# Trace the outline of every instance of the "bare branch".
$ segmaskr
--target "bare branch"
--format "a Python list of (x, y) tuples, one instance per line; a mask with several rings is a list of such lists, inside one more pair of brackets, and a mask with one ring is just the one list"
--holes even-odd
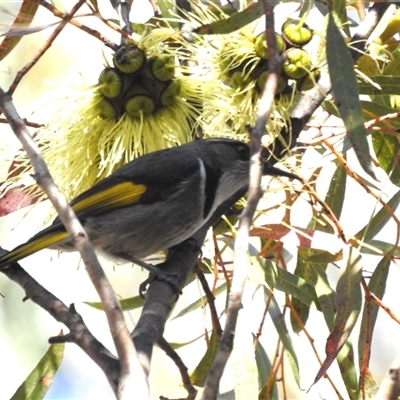
[[(26, 299), (29, 299), (51, 314), (55, 319), (68, 327), (70, 331), (68, 335), (68, 341), (74, 342), (85, 351), (88, 355), (104, 372), (113, 390), (116, 392), (117, 388), (119, 372), (120, 369), (118, 360), (93, 336), (86, 326), (84, 322), (73, 306), (68, 307), (51, 293), (44, 288), (36, 281), (18, 264), (15, 264), (10, 268), (0, 270), (4, 274), (11, 280), (20, 285), (24, 290), (26, 295)], [(65, 341), (65, 336), (57, 336), (57, 340)]]

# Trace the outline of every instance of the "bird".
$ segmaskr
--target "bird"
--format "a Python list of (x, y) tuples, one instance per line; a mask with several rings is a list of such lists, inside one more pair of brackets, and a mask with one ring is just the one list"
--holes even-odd
[[(135, 261), (168, 249), (188, 239), (207, 222), (217, 207), (241, 189), (246, 188), (249, 182), (250, 150), (248, 145), (238, 140), (221, 138), (200, 139), (183, 145), (148, 153), (129, 162), (73, 199), (70, 204), (84, 228), (94, 248), (112, 257)], [(26, 242), (0, 257), (0, 270), (8, 267), (24, 258), (45, 248), (49, 248), (67, 251), (75, 251), (72, 239), (57, 216), (50, 226), (39, 232)], [(297, 175), (279, 169), (265, 161), (263, 168), (263, 175), (282, 176), (298, 179)]]

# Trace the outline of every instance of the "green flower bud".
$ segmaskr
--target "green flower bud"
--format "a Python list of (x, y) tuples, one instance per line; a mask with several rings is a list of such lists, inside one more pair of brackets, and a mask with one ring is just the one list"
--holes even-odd
[(114, 65), (117, 69), (124, 73), (129, 74), (135, 74), (139, 73), (141, 69), (145, 64), (146, 60), (146, 56), (143, 50), (139, 49), (136, 45), (132, 44), (125, 44), (118, 49), (114, 55), (113, 59)]
[(101, 117), (105, 119), (115, 119), (119, 118), (121, 114), (121, 110), (117, 103), (107, 98), (102, 96), (101, 100), (98, 102), (96, 106), (98, 109)]
[(132, 117), (137, 118), (143, 115), (143, 116), (150, 115), (154, 110), (156, 106), (155, 102), (153, 98), (150, 94), (141, 84), (135, 83), (128, 91), (125, 95), (125, 104), (124, 104), (126, 112)]
[(305, 24), (301, 24), (301, 21), (298, 19), (288, 19), (282, 26), (282, 35), (285, 41), (290, 45), (296, 47), (301, 47), (311, 41), (313, 34), (312, 30)]
[(290, 78), (296, 80), (300, 79), (306, 75), (311, 68), (311, 61), (310, 57), (306, 51), (302, 49), (298, 48), (291, 48), (286, 51), (286, 60), (284, 61), (283, 68), (284, 73)]
[(179, 96), (181, 89), (181, 84), (180, 82), (176, 80), (171, 80), (165, 87), (161, 93), (160, 100), (161, 104), (165, 106), (171, 106), (174, 104), (175, 100), (176, 97)]
[(101, 72), (99, 76), (98, 89), (100, 93), (106, 97), (111, 98), (116, 98), (122, 94), (123, 86), (123, 82), (122, 78), (116, 69), (112, 68), (106, 68)]
[[(261, 32), (256, 38), (254, 46), (257, 56), (261, 58), (262, 59), (268, 59), (268, 51), (267, 44), (265, 36), (265, 32)], [(285, 44), (282, 38), (282, 36), (277, 33), (275, 33), (276, 43), (278, 53), (281, 54), (285, 49)]]
[(159, 56), (152, 58), (150, 62), (150, 70), (153, 76), (157, 79), (164, 82), (171, 80), (175, 74), (175, 61), (173, 56), (167, 55), (159, 55)]

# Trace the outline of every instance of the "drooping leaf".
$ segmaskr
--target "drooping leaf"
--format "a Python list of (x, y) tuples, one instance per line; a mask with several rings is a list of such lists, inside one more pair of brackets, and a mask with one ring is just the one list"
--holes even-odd
[(265, 279), (267, 283), (271, 288), (275, 288), (297, 298), (305, 304), (309, 306), (315, 306), (320, 309), (319, 303), (315, 293), (314, 287), (303, 279), (277, 266), (269, 260), (261, 260), (256, 257), (251, 257), (252, 263), (255, 263), (259, 265), (263, 268), (265, 275)]
[[(335, 298), (335, 293), (329, 284), (326, 272), (326, 266), (322, 265), (315, 265), (314, 269), (317, 279), (315, 285), (315, 289), (321, 306), (321, 310), (328, 328), (331, 332), (334, 328), (335, 320), (337, 309)], [(342, 378), (348, 391), (351, 396), (354, 394), (354, 384), (357, 388), (357, 376), (354, 364), (354, 354), (350, 339), (348, 340), (338, 354), (337, 359)]]
[[(385, 209), (381, 208), (379, 212), (373, 217), (371, 221), (368, 222), (366, 226), (361, 229), (355, 236), (360, 239), (370, 244), (373, 237), (379, 233), (387, 223), (391, 217)], [(394, 211), (395, 211), (398, 206), (400, 202), (400, 190), (387, 202), (388, 207)], [(367, 250), (363, 249), (363, 252)]]
[(15, 37), (20, 37), (39, 32), (59, 24), (59, 22), (53, 22), (55, 23), (50, 23), (48, 24), (29, 27), (26, 27), (18, 29), (14, 29), (0, 35), (0, 37), (5, 36), (8, 38)]
[(367, 133), (364, 125), (364, 121), (359, 96), (359, 92), (353, 65), (353, 61), (349, 50), (334, 20), (331, 13), (329, 17), (327, 31), (327, 48), (326, 46), (329, 75), (330, 75), (332, 86), (332, 91), (335, 97), (336, 103), (346, 128), (355, 153), (359, 162), (362, 167), (369, 175), (375, 179), (367, 138)]
[[(180, 311), (172, 320), (175, 319), (179, 318), (203, 306), (207, 301), (207, 300), (206, 296), (203, 296)], [(213, 294), (215, 297), (222, 293), (226, 291), (227, 287), (226, 281), (218, 287)]]
[(396, 136), (392, 134), (387, 134), (384, 132), (380, 132), (372, 131), (372, 142), (374, 150), (380, 164), (383, 169), (388, 175), (392, 183), (400, 188), (400, 133)]
[[(370, 300), (365, 302), (363, 309), (363, 313), (358, 344), (359, 360), (360, 366), (362, 365), (364, 356), (366, 357), (364, 361), (367, 368), (369, 364), (369, 356), (365, 355), (365, 347), (368, 342), (370, 347), (378, 314), (379, 308), (373, 301)], [(388, 278), (389, 268), (391, 261), (388, 257), (383, 257), (375, 269), (369, 281), (368, 288), (377, 298), (382, 299), (385, 292), (387, 279)]]
[(366, 82), (362, 82), (358, 84), (359, 92), (360, 94), (369, 95), (383, 95), (396, 94), (400, 94), (400, 77), (398, 76), (381, 75), (369, 78), (376, 84), (372, 85)]
[(98, 4), (97, 0), (89, 0), (93, 7), (98, 13), (99, 11)]
[(380, 252), (373, 251), (372, 249), (363, 247), (360, 250), (361, 253), (366, 254), (378, 255), (381, 253), (391, 253), (393, 256), (398, 257), (400, 256), (400, 246), (391, 243), (385, 242), (378, 240), (371, 240), (367, 242), (369, 245), (374, 247), (380, 251)]
[(263, 2), (256, 2), (251, 4), (243, 10), (235, 13), (230, 17), (225, 19), (221, 19), (212, 23), (203, 25), (195, 29), (194, 32), (201, 35), (210, 34), (225, 34), (230, 33), (237, 30), (254, 21), (260, 17), (264, 14), (263, 6)]
[(259, 398), (267, 398), (273, 400), (279, 400), (278, 394), (278, 390), (276, 381), (274, 381), (272, 385), (267, 388), (265, 385), (270, 374), (272, 366), (267, 354), (264, 349), (260, 342), (258, 340), (256, 347), (255, 353), (257, 366), (259, 374), (259, 387), (262, 388), (260, 392)]
[(345, 384), (348, 393), (351, 400), (358, 400), (357, 390), (358, 388), (358, 384), (357, 373), (354, 360), (354, 351), (351, 339), (349, 337), (339, 352), (337, 356), (337, 360), (343, 381)]
[(375, 399), (378, 388), (377, 384), (370, 370), (367, 369), (362, 377), (360, 374), (360, 391), (363, 390), (366, 399)]
[(287, 328), (285, 320), (277, 302), (273, 295), (268, 310), (272, 320), (282, 342), (283, 347), (284, 347), (295, 379), (298, 386), (300, 387), (300, 380), (299, 367), (296, 353), (290, 336)]
[[(12, 25), (12, 30), (17, 29), (22, 26), (27, 27), (29, 26), (33, 19), (39, 6), (39, 0), (24, 0), (20, 7), (19, 12)], [(22, 37), (20, 36), (6, 36), (3, 40), (0, 45), (0, 61), (6, 57), (18, 44)]]
[(394, 57), (385, 67), (384, 72), (383, 70), (384, 75), (395, 76), (400, 76), (400, 54), (397, 52), (393, 53), (395, 54), (392, 53), (392, 57)]
[(361, 263), (361, 256), (355, 248), (349, 247), (346, 267), (342, 271), (337, 284), (336, 293), (336, 302), (337, 310), (335, 316), (334, 328), (331, 332), (327, 340), (326, 349), (326, 357), (315, 378), (314, 384), (318, 382), (320, 378), (324, 375), (346, 342), (357, 320), (361, 307), (362, 300), (360, 284), (362, 268)]
[[(133, 310), (142, 307), (144, 303), (144, 299), (140, 296), (135, 296), (133, 297), (120, 300), (121, 308), (125, 311)], [(95, 309), (104, 311), (104, 308), (103, 303), (99, 302), (86, 302), (84, 303), (88, 305), (91, 307), (95, 308)]]
[(246, 310), (241, 310), (239, 313), (237, 322), (231, 359), (233, 376), (233, 385), (235, 394), (235, 398), (241, 399), (250, 398), (256, 399), (258, 396), (259, 388), (258, 383), (258, 373), (255, 355), (255, 351), (252, 333), (248, 318), (246, 318)]
[(192, 384), (196, 386), (203, 387), (207, 377), (208, 372), (214, 360), (218, 347), (218, 343), (219, 343), (217, 334), (213, 331), (210, 338), (207, 349), (204, 355), (195, 369), (190, 376)]
[[(140, 296), (136, 296), (124, 299), (121, 299), (120, 302), (121, 308), (125, 311), (133, 310), (142, 307), (144, 303), (144, 299)], [(185, 315), (188, 312), (192, 311), (197, 308), (204, 304), (204, 298), (197, 301), (195, 306), (194, 304), (192, 308), (189, 307), (186, 311), (181, 311), (181, 315)], [(96, 309), (104, 311), (104, 305), (100, 302), (86, 302), (84, 303), (90, 306)], [(185, 283), (185, 287), (191, 283), (196, 277), (195, 273), (190, 273)], [(218, 294), (224, 290), (218, 288), (216, 292)], [(177, 318), (178, 316), (174, 317)]]
[(322, 312), (326, 323), (329, 330), (332, 331), (334, 327), (334, 320), (336, 312), (335, 293), (329, 284), (325, 266), (323, 265), (320, 266), (316, 265), (315, 270), (317, 277), (315, 284), (315, 290), (318, 297)]
[(330, 184), (327, 194), (325, 198), (325, 202), (330, 208), (335, 216), (339, 221), (342, 210), (346, 191), (347, 174), (345, 169), (342, 164), (339, 163), (335, 171)]
[(293, 244), (297, 246), (327, 251), (334, 254), (340, 251), (342, 247), (342, 241), (335, 234), (331, 234), (317, 230), (310, 229), (294, 226), (292, 228), (279, 224), (267, 224), (262, 226), (253, 228), (250, 232), (250, 236), (256, 236), (261, 238), (265, 238), (282, 241), (284, 243), (289, 241)]
[[(295, 297), (291, 299), (292, 306), (297, 316), (301, 321), (301, 325), (291, 310), (290, 317), (291, 325), (294, 332), (298, 333), (302, 331), (302, 327), (306, 324), (309, 314), (310, 308), (309, 306), (305, 304)], [(315, 270), (313, 265), (304, 261), (299, 251), (297, 260), (297, 264), (294, 273), (295, 275), (304, 279), (314, 285), (311, 274), (312, 276)]]
[(38, 400), (43, 399), (46, 393), (51, 385), (63, 359), (65, 343), (57, 343), (55, 344), (51, 344), (50, 346), (39, 362), (26, 379), (17, 390), (10, 400)]

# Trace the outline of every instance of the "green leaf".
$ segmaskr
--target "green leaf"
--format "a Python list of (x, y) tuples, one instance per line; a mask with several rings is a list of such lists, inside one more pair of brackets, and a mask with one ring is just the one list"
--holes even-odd
[[(399, 257), (400, 255), (400, 246), (395, 246), (394, 244), (385, 242), (378, 240), (369, 240), (368, 244), (387, 254), (390, 253), (394, 256)], [(360, 251), (364, 254), (369, 254), (376, 255), (378, 254), (374, 251), (367, 248), (360, 248), (362, 249)]]
[(258, 264), (263, 268), (265, 275), (265, 279), (269, 287), (277, 289), (297, 298), (308, 306), (315, 306), (320, 309), (319, 303), (313, 286), (303, 279), (277, 266), (273, 263), (267, 260), (261, 260), (255, 257), (251, 257), (252, 263)]
[(212, 23), (203, 25), (194, 30), (194, 32), (201, 35), (210, 34), (225, 34), (233, 32), (237, 30), (252, 22), (263, 15), (264, 15), (263, 3), (261, 2), (251, 4), (243, 10), (234, 14), (228, 18), (219, 20)]
[[(376, 102), (368, 101), (361, 101), (362, 106), (363, 110), (364, 116), (367, 120), (375, 119), (388, 114), (392, 114), (398, 112), (398, 109), (397, 109), (380, 104)], [(400, 128), (400, 121), (397, 119), (387, 119), (384, 121), (376, 124), (373, 126), (378, 126), (392, 128)], [(374, 97), (379, 97), (378, 95)]]
[(350, 337), (343, 346), (337, 356), (337, 360), (342, 377), (346, 387), (348, 393), (351, 400), (358, 400), (357, 393), (358, 385), (357, 372), (355, 367), (354, 356), (354, 351), (352, 343)]
[(360, 284), (362, 274), (361, 256), (355, 248), (349, 247), (346, 267), (342, 270), (337, 284), (336, 293), (336, 305), (337, 307), (335, 317), (334, 328), (331, 332), (327, 340), (326, 349), (326, 357), (320, 369), (317, 374), (313, 384), (317, 383), (321, 377), (325, 374), (330, 366), (337, 356), (339, 352), (347, 341), (356, 322), (361, 309), (362, 299)]
[(357, 158), (361, 166), (369, 175), (375, 179), (375, 175), (373, 171), (367, 137), (361, 105), (359, 98), (358, 88), (351, 55), (342, 35), (336, 25), (332, 15), (330, 13), (327, 30), (327, 44), (326, 48), (329, 74), (331, 79), (332, 89), (339, 111), (344, 123)]
[[(299, 324), (298, 320), (294, 316), (292, 311), (290, 314), (290, 319), (292, 328), (295, 333), (298, 333), (302, 331), (302, 326), (306, 324), (309, 315), (310, 307), (306, 305), (295, 297), (293, 297), (291, 301), (294, 309), (297, 315), (303, 324)], [(304, 261), (299, 251), (296, 268), (294, 272), (295, 275), (304, 279), (314, 286), (314, 283), (312, 279), (312, 275), (314, 275), (314, 265), (313, 265)], [(305, 254), (309, 253), (306, 249)]]
[[(142, 307), (144, 303), (144, 299), (140, 296), (136, 296), (129, 298), (120, 300), (120, 303), (123, 310), (126, 311), (137, 309)], [(86, 304), (98, 310), (104, 311), (104, 307), (102, 303), (100, 302), (84, 302), (84, 304)], [(190, 273), (185, 283), (185, 287), (187, 286), (196, 279), (196, 274), (192, 273)], [(218, 288), (217, 290), (217, 291), (219, 295)], [(184, 315), (183, 311), (180, 313), (183, 313)]]
[(318, 297), (322, 312), (326, 323), (329, 330), (332, 331), (334, 327), (334, 321), (336, 310), (335, 293), (329, 284), (325, 265), (316, 266), (315, 267), (315, 272), (317, 276), (315, 284), (315, 290)]
[(192, 384), (196, 386), (203, 387), (207, 377), (208, 372), (214, 360), (218, 347), (219, 342), (216, 333), (213, 331), (211, 335), (209, 343), (206, 351), (203, 357), (191, 375), (191, 380)]
[(162, 18), (151, 18), (155, 21), (161, 26), (169, 26), (172, 28), (178, 28), (179, 23), (176, 21), (175, 6), (174, 2), (168, 1), (158, 1), (157, 4), (160, 10), (160, 12), (162, 16)]
[(397, 52), (391, 55), (394, 57), (385, 67), (384, 71), (384, 75), (393, 75), (397, 76), (400, 75), (400, 54)]
[[(124, 311), (133, 310), (142, 307), (144, 303), (144, 299), (143, 298), (139, 296), (134, 296), (136, 297), (133, 297), (121, 300), (120, 301), (121, 306)], [(102, 303), (100, 302), (84, 302), (84, 304), (86, 304), (98, 310), (104, 311), (104, 307)]]
[(364, 387), (365, 399), (372, 399), (376, 398), (376, 394), (378, 390), (378, 388), (377, 384), (372, 375), (371, 371), (367, 370), (365, 372), (363, 384), (360, 375), (360, 388), (361, 390), (361, 384)]
[[(179, 318), (205, 305), (207, 301), (207, 297), (203, 296), (180, 311), (172, 320)], [(226, 282), (225, 282), (217, 288), (213, 294), (215, 297), (222, 293), (226, 291), (227, 287), (227, 286)]]
[(89, 0), (93, 7), (98, 13), (99, 11), (98, 4), (97, 0)]
[(273, 400), (279, 400), (277, 384), (276, 381), (274, 381), (268, 393), (266, 393), (268, 389), (265, 385), (271, 372), (272, 366), (267, 354), (264, 349), (260, 342), (258, 340), (255, 352), (256, 361), (259, 374), (259, 387), (262, 388), (259, 397), (261, 399), (267, 398)]
[[(315, 290), (318, 296), (324, 318), (329, 330), (332, 331), (335, 325), (335, 317), (337, 309), (336, 304), (335, 293), (329, 285), (325, 264), (314, 268), (316, 276)], [(353, 396), (354, 386), (355, 384), (357, 389), (357, 377), (354, 365), (354, 359), (353, 348), (349, 339), (337, 355), (337, 360), (342, 377), (348, 391)]]
[(346, 2), (342, 1), (334, 1), (331, 3), (332, 11), (333, 11), (335, 16), (340, 22), (341, 27), (348, 37), (349, 35), (350, 37), (350, 30), (348, 24), (348, 20), (346, 6)]
[(55, 375), (59, 368), (63, 359), (65, 343), (58, 343), (50, 345), (50, 346), (39, 362), (26, 379), (17, 390), (10, 400), (38, 400), (43, 399), (45, 395), (52, 383)]
[[(11, 29), (17, 29), (22, 26), (26, 28), (29, 26), (33, 19), (39, 6), (39, 1), (35, 0), (24, 0), (20, 7), (19, 12), (12, 25)], [(6, 36), (3, 40), (0, 45), (0, 61), (6, 57), (17, 45), (22, 38), (22, 36)]]
[(379, 85), (380, 89), (377, 87), (366, 82), (362, 82), (358, 84), (360, 94), (373, 95), (381, 95), (396, 94), (400, 94), (400, 77), (396, 76), (383, 75), (369, 78), (376, 84)]
[(399, 139), (400, 135), (387, 134), (383, 132), (372, 131), (372, 142), (375, 153), (381, 166), (388, 175), (392, 183), (399, 187), (400, 187), (400, 165), (399, 161), (400, 143)]
[(67, 13), (67, 11), (64, 6), (61, 0), (51, 0), (52, 5), (60, 11), (65, 14)]
[[(300, 387), (300, 379), (298, 362), (295, 350), (293, 346), (293, 343), (289, 334), (284, 317), (280, 310), (279, 306), (274, 296), (272, 296), (268, 311), (281, 340), (284, 347), (295, 379), (298, 386)], [(265, 295), (268, 296), (269, 290), (265, 289)]]
[(252, 399), (257, 399), (259, 390), (258, 383), (258, 373), (255, 355), (255, 351), (252, 332), (248, 317), (246, 319), (245, 310), (239, 311), (234, 340), (233, 348), (231, 356), (235, 398), (239, 399), (243, 399), (247, 398)]
[[(372, 245), (371, 239), (380, 232), (387, 223), (391, 217), (385, 209), (381, 208), (377, 214), (369, 221), (367, 225), (358, 232), (355, 236), (360, 239)], [(398, 206), (400, 202), (400, 190), (387, 202), (388, 207), (394, 211), (395, 211)], [(362, 249), (363, 252), (365, 252), (369, 249)]]
[(346, 190), (347, 174), (345, 169), (342, 164), (339, 163), (335, 171), (333, 176), (326, 196), (325, 201), (331, 209), (333, 213), (339, 221), (343, 206)]
[[(371, 345), (375, 326), (378, 314), (379, 308), (371, 299), (369, 302), (365, 301), (363, 313), (358, 344), (359, 359), (360, 367), (363, 361), (366, 343), (369, 343), (369, 347)], [(391, 260), (387, 257), (383, 257), (375, 269), (368, 284), (369, 289), (377, 298), (382, 299), (385, 292), (386, 286)], [(366, 359), (366, 365), (369, 366), (369, 355)]]

